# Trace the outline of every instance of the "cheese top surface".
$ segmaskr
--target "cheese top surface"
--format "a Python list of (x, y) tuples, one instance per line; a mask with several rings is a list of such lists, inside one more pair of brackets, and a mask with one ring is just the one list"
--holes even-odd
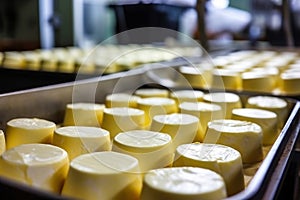
[(164, 168), (152, 170), (145, 175), (144, 180), (147, 184), (156, 189), (168, 192), (180, 194), (187, 194), (185, 195), (193, 194), (206, 193), (214, 191), (224, 187), (224, 182), (221, 176), (214, 172), (210, 170), (202, 168), (192, 167), (174, 167), (172, 168)]
[(232, 93), (217, 92), (215, 93), (209, 93), (204, 95), (203, 98), (205, 101), (212, 102), (228, 102), (228, 103), (232, 102), (236, 102), (240, 101), (240, 97), (236, 94)]
[(154, 120), (161, 123), (165, 124), (174, 125), (186, 125), (194, 123), (198, 123), (199, 121), (200, 120), (196, 117), (188, 114), (172, 113), (174, 114), (161, 115), (157, 115), (153, 117)]
[(139, 99), (139, 97), (134, 95), (132, 95), (125, 93), (113, 93), (115, 94), (111, 94), (106, 96), (106, 100), (115, 101), (117, 102), (122, 101), (134, 101), (138, 99)]
[(241, 156), (240, 153), (236, 150), (230, 147), (224, 145), (216, 144), (208, 144), (196, 143), (192, 143), (190, 144), (183, 144), (177, 147), (176, 151), (181, 155), (195, 160), (208, 161), (226, 162), (236, 160)]
[(136, 90), (134, 94), (140, 96), (154, 96), (158, 95), (159, 96), (161, 95), (168, 96), (169, 92), (168, 90), (162, 89), (148, 88), (144, 88), (146, 89), (140, 89)]
[(144, 111), (143, 111), (139, 109), (130, 108), (126, 107), (116, 107), (114, 108), (106, 108), (104, 109), (104, 113), (105, 113), (118, 116), (129, 116), (144, 115)]
[(288, 72), (283, 72), (281, 75), (281, 79), (286, 80), (294, 80), (292, 79), (299, 80), (300, 78), (300, 72), (292, 72), (294, 73)]
[(242, 79), (253, 79), (264, 78), (269, 77), (269, 74), (266, 72), (264, 73), (256, 71), (252, 71), (250, 72), (246, 72), (242, 73)]
[(173, 99), (160, 97), (150, 97), (148, 98), (139, 99), (138, 101), (138, 104), (153, 106), (159, 106), (168, 105), (172, 105), (174, 104), (175, 106), (175, 101)]
[(286, 101), (282, 99), (277, 97), (265, 96), (254, 96), (256, 97), (252, 97), (248, 98), (247, 103), (253, 105), (264, 108), (285, 108), (287, 106), (287, 102)]
[(15, 118), (17, 119), (13, 119), (7, 122), (7, 125), (12, 127), (16, 127), (26, 129), (38, 129), (49, 128), (53, 128), (57, 125), (55, 123), (47, 120), (36, 118)]
[(277, 117), (276, 113), (269, 111), (261, 109), (249, 108), (241, 108), (239, 109), (233, 109), (232, 112), (233, 115), (236, 115), (244, 117), (248, 117), (262, 119), (266, 119), (275, 118)]
[(221, 106), (214, 104), (202, 102), (184, 102), (180, 104), (179, 107), (181, 109), (193, 111), (216, 111), (221, 110)]
[(191, 98), (193, 99), (202, 98), (204, 94), (202, 91), (192, 90), (177, 90), (179, 91), (174, 91), (171, 93), (171, 97), (176, 98)]
[(160, 148), (170, 143), (171, 143), (171, 136), (167, 134), (162, 133), (153, 131), (141, 130), (132, 130), (134, 131), (122, 132), (115, 136), (114, 141), (116, 144), (121, 145), (123, 149), (131, 151), (133, 147), (134, 148), (138, 148), (139, 150), (137, 151), (142, 152), (149, 152)]
[(106, 130), (99, 128), (95, 127), (79, 126), (68, 126), (64, 127), (61, 127), (56, 129), (55, 131), (57, 134), (64, 135), (70, 137), (80, 137), (84, 138), (86, 137), (90, 138), (95, 137), (95, 138), (103, 136), (109, 135), (109, 132)]
[(104, 109), (104, 105), (100, 104), (90, 103), (82, 103), (84, 102), (80, 103), (67, 104), (67, 108), (72, 109), (76, 109), (80, 110), (78, 109), (87, 110), (99, 110)]
[(214, 120), (209, 122), (208, 125), (209, 128), (214, 129), (221, 132), (235, 133), (240, 134), (238, 133), (249, 132), (255, 132), (259, 133), (262, 131), (260, 126), (254, 123), (246, 121), (234, 120), (227, 119), (223, 119), (221, 120)]
[(183, 66), (179, 68), (179, 70), (181, 73), (188, 74), (197, 75), (201, 75), (203, 74), (203, 70), (199, 69), (201, 68), (195, 67)]
[(99, 174), (113, 174), (125, 172), (137, 172), (135, 171), (137, 168), (138, 164), (138, 160), (132, 156), (121, 153), (119, 153), (111, 151), (105, 151), (101, 152), (97, 152), (86, 154), (81, 155), (73, 159), (70, 165), (73, 168), (86, 173)]
[(43, 144), (23, 144), (10, 149), (3, 153), (3, 159), (13, 163), (19, 164), (23, 164), (29, 166), (36, 166), (52, 164), (57, 162), (61, 162), (61, 160), (66, 158), (68, 156), (66, 151), (60, 148), (53, 145)]

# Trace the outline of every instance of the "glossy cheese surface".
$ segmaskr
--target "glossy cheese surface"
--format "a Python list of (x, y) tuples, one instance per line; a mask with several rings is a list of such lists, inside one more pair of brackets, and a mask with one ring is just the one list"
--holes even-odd
[(7, 149), (17, 146), (21, 144), (32, 143), (46, 143), (50, 144), (52, 141), (53, 134), (56, 127), (56, 125), (54, 122), (43, 119), (35, 118), (16, 118), (7, 122), (6, 127), (6, 141)]

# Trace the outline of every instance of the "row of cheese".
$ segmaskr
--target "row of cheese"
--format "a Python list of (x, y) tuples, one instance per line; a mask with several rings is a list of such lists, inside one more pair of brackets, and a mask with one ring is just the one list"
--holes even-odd
[[(62, 194), (81, 198), (100, 199), (96, 194), (103, 195), (105, 191), (109, 191), (107, 195), (120, 195), (124, 198), (126, 193), (133, 190), (143, 199), (147, 199), (138, 184), (126, 184), (114, 172), (112, 177), (106, 175), (103, 165), (110, 169), (107, 173), (111, 174), (111, 170), (128, 174), (127, 169), (134, 165), (122, 160), (125, 154), (136, 159), (144, 179), (143, 190), (150, 191), (146, 196), (155, 197), (150, 194), (160, 194), (162, 199), (166, 199), (163, 194), (178, 191), (175, 195), (181, 200), (185, 192), (188, 197), (194, 191), (174, 189), (177, 180), (188, 185), (193, 184), (200, 186), (201, 180), (184, 177), (190, 173), (190, 169), (174, 168), (167, 169), (166, 167), (184, 167), (189, 166), (205, 168), (218, 173), (224, 181), (225, 194), (218, 189), (217, 194), (233, 195), (244, 189), (243, 164), (251, 164), (259, 162), (263, 159), (263, 146), (271, 145), (275, 141), (281, 127), (287, 116), (287, 102), (276, 97), (262, 96), (251, 97), (247, 101), (246, 108), (242, 108), (242, 104), (239, 96), (232, 93), (204, 93), (200, 91), (184, 90), (171, 92), (160, 89), (138, 89), (134, 95), (126, 94), (110, 94), (105, 100), (105, 105), (89, 103), (73, 103), (66, 106), (65, 118), (62, 127), (55, 127), (55, 123), (39, 119), (13, 119), (7, 123), (6, 134), (6, 144), (7, 150), (1, 155), (1, 161), (10, 165), (2, 164), (1, 175), (16, 179), (18, 177), (30, 185), (40, 187), (45, 183), (50, 191), (57, 191), (62, 189)], [(56, 156), (64, 154), (40, 150), (35, 146), (23, 153), (24, 143), (49, 143), (67, 152), (66, 156), (70, 161), (70, 169), (58, 173), (49, 181), (49, 166), (41, 169), (35, 165), (41, 166), (40, 162), (50, 163), (54, 160), (59, 160)], [(109, 184), (110, 189), (101, 189), (104, 182), (120, 182), (123, 188), (119, 190)], [(169, 187), (167, 182), (162, 179), (156, 187), (151, 184), (156, 184), (160, 176), (169, 175), (174, 185)], [(53, 185), (56, 181), (61, 182), (60, 186), (53, 190)], [(11, 164), (19, 163), (14, 172)], [(107, 152), (100, 155), (91, 152), (103, 151)], [(204, 193), (214, 188), (213, 183)], [(170, 175), (177, 170), (181, 172), (175, 175)], [(222, 144), (227, 146), (215, 146), (210, 144)], [(27, 167), (34, 162), (35, 168)], [(203, 142), (207, 145), (199, 144), (193, 142)], [(63, 169), (56, 164), (54, 168)], [(153, 178), (147, 178), (147, 172)], [(103, 172), (108, 179), (103, 179)], [(41, 159), (37, 151), (42, 153)], [(154, 169), (158, 171), (148, 172)], [(144, 185), (150, 184), (149, 188)], [(94, 181), (98, 184), (90, 183)]]
[(54, 48), (49, 50), (43, 49), (38, 49), (33, 51), (13, 52), (5, 52), (0, 55), (0, 65), (9, 68), (34, 70), (53, 71), (71, 73), (110, 73), (132, 69), (137, 66), (143, 64), (171, 60), (179, 56), (191, 56), (200, 55), (201, 53), (200, 49), (196, 47), (174, 47), (162, 46), (158, 47), (153, 45), (100, 45), (93, 48), (84, 49), (76, 47)]

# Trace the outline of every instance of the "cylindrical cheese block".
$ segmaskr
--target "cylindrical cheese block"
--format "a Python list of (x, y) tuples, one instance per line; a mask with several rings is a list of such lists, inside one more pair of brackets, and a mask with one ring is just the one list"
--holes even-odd
[(108, 130), (110, 134), (110, 138), (113, 139), (118, 133), (122, 132), (131, 131), (129, 130), (143, 129), (145, 125), (145, 112), (142, 110), (133, 108), (123, 107), (116, 107), (114, 108), (105, 108), (104, 110), (102, 126), (103, 129)]
[(211, 75), (209, 71), (205, 70), (202, 69), (198, 67), (187, 66), (183, 66), (179, 68), (179, 71), (189, 84), (194, 88), (201, 88), (208, 89), (211, 83)]
[(6, 129), (6, 144), (7, 149), (17, 146), (21, 144), (32, 143), (46, 143), (51, 144), (52, 142), (53, 134), (56, 127), (55, 123), (47, 120), (36, 118), (16, 118), (7, 122)]
[(95, 127), (73, 126), (67, 126), (58, 128), (54, 131), (53, 144), (62, 148), (66, 150), (68, 154), (70, 160), (82, 154), (94, 152), (99, 151), (106, 151), (111, 150), (111, 145), (110, 136), (108, 131), (100, 128)]
[(220, 175), (213, 171), (207, 169), (195, 167), (173, 167), (171, 168), (165, 168), (152, 170), (145, 174), (143, 181), (143, 187), (141, 195), (141, 200), (182, 200), (209, 200), (222, 199), (227, 197), (224, 180)]
[(275, 141), (276, 140), (279, 133), (278, 126), (278, 118), (276, 113), (269, 111), (261, 109), (251, 108), (242, 108), (240, 109), (233, 109), (232, 114), (232, 119), (240, 120), (245, 121), (249, 121), (257, 124), (261, 126), (263, 133), (263, 145), (272, 145)]
[(142, 89), (137, 89), (134, 94), (137, 96), (141, 97), (141, 98), (158, 97), (165, 97), (165, 98), (169, 97), (169, 91), (166, 89), (150, 88), (140, 88)]
[(280, 87), (281, 93), (289, 95), (295, 95), (300, 94), (300, 86), (299, 88), (300, 82), (300, 72), (283, 72), (280, 76)]
[(240, 153), (236, 150), (230, 147), (218, 144), (209, 144), (193, 143), (191, 144), (184, 144), (179, 146), (176, 151), (175, 160), (173, 164), (174, 167), (186, 166), (199, 167), (209, 169), (214, 171), (222, 176), (226, 184), (226, 188), (228, 196), (241, 192), (245, 188), (242, 161)]
[(107, 96), (106, 97), (105, 101), (105, 105), (107, 108), (116, 107), (128, 107), (137, 108), (137, 100), (141, 97), (135, 96), (137, 95), (132, 95), (124, 93), (113, 93), (115, 94), (111, 94)]
[(246, 72), (242, 74), (242, 86), (243, 90), (247, 91), (262, 92), (273, 92), (274, 88), (274, 80), (273, 80), (271, 75), (266, 73), (264, 74), (260, 72), (255, 72), (251, 71), (253, 72)]
[(193, 89), (189, 90), (182, 90), (172, 91), (172, 94), (171, 92), (170, 97), (176, 101), (177, 105), (184, 102), (197, 102), (202, 101), (202, 100), (204, 93), (202, 91), (196, 90), (192, 90)]
[(75, 103), (67, 104), (66, 107), (64, 119), (63, 124), (65, 126), (87, 126), (100, 127), (101, 123), (102, 123), (103, 111), (105, 106), (102, 104), (90, 103), (86, 103), (80, 102), (82, 103)]
[(240, 98), (237, 94), (226, 92), (216, 92), (212, 93), (204, 94), (203, 99), (206, 103), (207, 102), (220, 105), (222, 108), (224, 118), (229, 119), (231, 118), (231, 114), (233, 109), (242, 107), (241, 99)]
[(185, 114), (189, 114), (194, 116), (198, 118), (200, 123), (198, 127), (197, 140), (201, 142), (202, 142), (205, 136), (206, 131), (208, 122), (215, 119), (221, 119), (223, 118), (223, 114), (221, 106), (215, 104), (200, 102), (196, 103), (190, 102), (184, 102), (179, 105), (179, 112)]
[(5, 153), (6, 147), (6, 141), (4, 132), (1, 130), (0, 131), (0, 157), (4, 151)]
[(204, 141), (204, 143), (218, 144), (222, 144), (233, 148), (239, 151), (241, 155), (243, 163), (249, 164), (258, 162), (263, 159), (262, 134), (262, 130), (260, 126), (254, 123), (245, 121), (224, 119), (225, 120), (214, 120), (208, 123), (208, 127), (206, 135)]
[(280, 126), (281, 128), (285, 124), (288, 114), (289, 111), (287, 101), (283, 99), (278, 97), (268, 96), (252, 96), (254, 97), (249, 97), (247, 100), (246, 107), (249, 108), (256, 108), (268, 110), (276, 113), (279, 120)]
[(157, 132), (145, 130), (132, 130), (134, 131), (123, 132), (116, 135), (113, 141), (113, 145), (112, 150), (118, 152), (128, 154), (138, 159), (141, 172), (145, 172), (151, 169), (161, 168), (173, 165), (174, 152), (172, 149), (172, 138), (168, 134)]
[(66, 151), (61, 148), (57, 147), (53, 145), (45, 144), (23, 144), (10, 149), (3, 153), (0, 159), (0, 175), (19, 182), (41, 189), (57, 193), (60, 193), (64, 182), (68, 172), (69, 164), (68, 156)]
[(237, 90), (241, 88), (241, 78), (239, 73), (233, 70), (227, 69), (215, 69), (213, 72), (212, 88), (223, 90)]
[(96, 152), (88, 154), (84, 154), (77, 157), (71, 161), (69, 172), (62, 191), (62, 195), (79, 199), (96, 200), (109, 200), (113, 199), (118, 200), (138, 200), (140, 195), (142, 184), (142, 179), (139, 170), (139, 164), (137, 159), (129, 155), (110, 151), (104, 152)]
[(177, 112), (177, 106), (175, 100), (169, 98), (157, 97), (152, 97), (148, 98), (138, 99), (138, 108), (144, 111), (145, 113), (145, 126), (148, 127), (151, 125), (152, 118), (156, 115), (167, 114), (173, 113)]
[(188, 114), (184, 114), (174, 113), (173, 114), (163, 115), (157, 115), (153, 117), (152, 123), (150, 129), (150, 130), (155, 131), (161, 132), (169, 134), (172, 138), (173, 142), (173, 148), (175, 152), (176, 147), (182, 144), (186, 143), (190, 143), (198, 139), (197, 134), (199, 123), (199, 119), (196, 117)]

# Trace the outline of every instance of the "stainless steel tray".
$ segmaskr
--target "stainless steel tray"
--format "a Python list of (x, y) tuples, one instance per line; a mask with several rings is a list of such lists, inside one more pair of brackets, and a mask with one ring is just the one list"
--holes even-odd
[[(173, 77), (173, 70), (167, 66), (180, 65), (183, 63), (177, 62), (175, 63), (165, 63), (159, 66), (148, 66), (125, 72), (113, 74), (105, 76), (61, 84), (43, 87), (0, 95), (0, 128), (5, 130), (5, 125), (8, 120), (18, 117), (39, 117), (54, 121), (58, 124), (62, 122), (66, 104), (72, 102), (103, 102), (106, 95), (114, 92), (133, 91), (140, 86), (161, 84), (161, 80), (166, 81)], [(290, 115), (285, 125), (280, 134), (259, 168), (245, 190), (226, 199), (234, 200), (247, 199), (275, 199), (281, 188), (286, 175), (287, 169), (291, 162), (293, 150), (295, 149), (296, 141), (299, 136), (300, 124), (300, 104), (296, 99), (286, 98), (290, 106)], [(48, 193), (1, 178), (0, 179), (0, 190), (4, 196), (11, 198), (42, 199), (64, 199), (64, 197)], [(159, 74), (160, 82), (156, 82), (148, 74)], [(240, 93), (240, 97), (247, 97), (249, 94)]]

